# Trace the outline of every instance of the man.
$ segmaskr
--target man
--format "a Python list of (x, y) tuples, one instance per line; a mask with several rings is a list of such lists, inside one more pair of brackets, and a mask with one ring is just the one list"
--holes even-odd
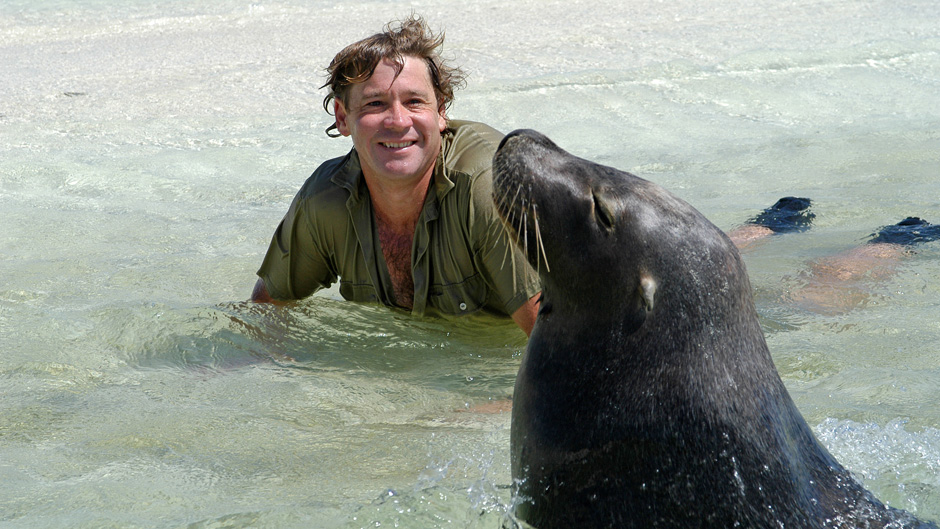
[(537, 313), (538, 277), (503, 229), (492, 202), (491, 160), (502, 134), (480, 123), (447, 121), (446, 109), (453, 97), (453, 88), (462, 80), (460, 72), (443, 64), (437, 51), (444, 39), (431, 34), (422, 18), (412, 18), (343, 49), (331, 62), (324, 108), (333, 107), (336, 131), (353, 139), (353, 150), (345, 157), (324, 162), (302, 187), (275, 233), (258, 275), (252, 301), (265, 302), (303, 298), (339, 279), (341, 295), (348, 300), (377, 302), (410, 310), (417, 316), (433, 310), (448, 314), (467, 314), (482, 310), (508, 315), (529, 335)]

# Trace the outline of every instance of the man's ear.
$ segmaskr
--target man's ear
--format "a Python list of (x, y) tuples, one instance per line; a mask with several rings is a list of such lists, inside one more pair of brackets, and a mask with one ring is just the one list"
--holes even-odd
[(347, 121), (348, 115), (344, 105), (339, 98), (334, 98), (333, 104), (336, 127), (339, 133), (344, 136), (350, 136), (350, 133)]
[(439, 126), (439, 130), (443, 133), (447, 127), (447, 123), (446, 112), (445, 107), (442, 105), (439, 109), (438, 118)]

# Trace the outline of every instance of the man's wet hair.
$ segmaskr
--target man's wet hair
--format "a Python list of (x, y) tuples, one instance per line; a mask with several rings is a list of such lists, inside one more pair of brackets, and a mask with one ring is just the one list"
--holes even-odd
[[(328, 113), (332, 113), (332, 104), (335, 98), (347, 106), (349, 93), (353, 85), (367, 81), (372, 75), (380, 62), (387, 59), (397, 65), (398, 73), (403, 69), (406, 56), (425, 60), (435, 93), (439, 110), (448, 108), (454, 97), (454, 90), (464, 85), (465, 75), (459, 68), (446, 65), (440, 55), (440, 49), (444, 41), (444, 32), (434, 34), (421, 16), (413, 15), (404, 21), (393, 21), (386, 25), (383, 31), (349, 45), (336, 55), (327, 69), (328, 81), (320, 88), (329, 87), (329, 93), (324, 97), (323, 106)], [(339, 136), (334, 123), (325, 130), (330, 137)]]

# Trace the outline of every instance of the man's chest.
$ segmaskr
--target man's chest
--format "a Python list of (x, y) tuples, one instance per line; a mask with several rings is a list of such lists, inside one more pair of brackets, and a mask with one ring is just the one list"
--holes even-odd
[(378, 229), (379, 241), (392, 285), (396, 304), (406, 308), (412, 308), (414, 303), (414, 283), (412, 271), (412, 255), (413, 233), (405, 234), (396, 232), (379, 224)]

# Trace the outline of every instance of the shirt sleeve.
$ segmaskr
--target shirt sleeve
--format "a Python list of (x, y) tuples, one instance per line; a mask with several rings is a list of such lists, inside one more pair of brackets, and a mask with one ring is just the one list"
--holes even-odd
[(477, 267), (482, 273), (505, 313), (511, 315), (527, 301), (540, 292), (541, 288), (537, 273), (529, 264), (523, 252), (511, 239), (508, 231), (500, 219), (493, 202), (492, 174), (491, 169), (486, 169), (473, 180), (470, 206), (471, 232), (474, 242)]
[(326, 288), (336, 281), (337, 275), (331, 270), (328, 261), (318, 247), (315, 229), (311, 220), (311, 202), (303, 187), (293, 201), (286, 215), (276, 229), (260, 269), (256, 272), (264, 282), (269, 294), (276, 300), (291, 300), (304, 298), (322, 288)]

